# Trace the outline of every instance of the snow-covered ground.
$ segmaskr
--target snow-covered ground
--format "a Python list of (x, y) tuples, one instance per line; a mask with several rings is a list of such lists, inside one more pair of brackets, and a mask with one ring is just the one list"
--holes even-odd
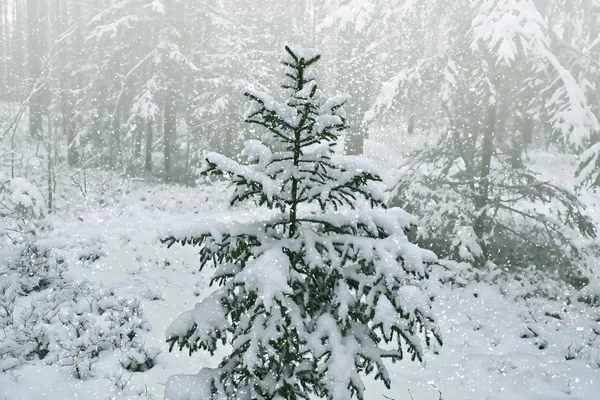
[[(158, 239), (171, 227), (208, 216), (212, 218), (236, 218), (236, 212), (227, 210), (227, 190), (222, 183), (191, 188), (150, 184), (137, 180), (129, 180), (91, 171), (87, 197), (82, 196), (78, 187), (64, 183), (57, 186), (56, 211), (48, 217), (54, 230), (44, 241), (65, 259), (68, 270), (65, 280), (83, 282), (94, 290), (104, 290), (127, 300), (139, 299), (147, 323), (140, 335), (146, 347), (158, 347), (161, 351), (153, 367), (145, 372), (128, 372), (121, 366), (122, 349), (103, 351), (92, 368), (92, 375), (84, 379), (75, 379), (71, 366), (36, 359), (0, 374), (0, 400), (73, 399), (163, 399), (164, 383), (173, 374), (198, 372), (202, 366), (216, 366), (223, 352), (213, 356), (199, 351), (190, 357), (186, 352), (168, 352), (164, 331), (170, 322), (210, 292), (208, 281), (209, 270), (199, 273), (195, 248), (174, 246), (168, 250)], [(555, 300), (528, 298), (514, 299), (522, 282), (510, 281), (503, 284), (471, 283), (464, 287), (443, 284), (435, 278), (449, 273), (439, 268), (432, 277), (429, 289), (436, 295), (434, 307), (444, 338), (439, 354), (427, 353), (423, 364), (407, 361), (391, 365), (393, 388), (387, 391), (381, 383), (368, 382), (367, 399), (464, 400), (471, 399), (533, 399), (600, 399), (600, 309), (575, 301), (567, 301), (568, 293)], [(533, 165), (561, 184), (571, 184), (575, 159), (542, 151), (530, 154)], [(384, 176), (393, 177), (393, 154), (371, 142), (366, 147), (367, 152), (378, 155), (379, 165), (389, 167)], [(582, 197), (596, 221), (600, 223), (599, 195), (588, 192)], [(16, 313), (24, 312), (34, 299), (46, 293), (34, 293), (18, 300)]]

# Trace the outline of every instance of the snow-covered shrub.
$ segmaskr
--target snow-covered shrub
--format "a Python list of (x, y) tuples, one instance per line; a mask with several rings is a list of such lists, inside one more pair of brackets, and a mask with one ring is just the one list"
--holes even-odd
[(42, 195), (36, 187), (24, 178), (9, 178), (4, 174), (0, 173), (0, 254), (3, 249), (12, 251), (14, 254), (7, 258), (7, 264), (0, 267), (0, 272), (10, 270), (18, 274), (21, 290), (25, 293), (42, 290), (47, 287), (54, 281), (61, 278), (65, 269), (64, 260), (52, 256), (51, 250), (42, 245), (39, 241), (49, 234), (50, 228), (45, 219), (45, 203)]
[(128, 354), (137, 351), (141, 354), (148, 354), (148, 360), (144, 360), (145, 365), (152, 365), (156, 356), (151, 349), (146, 350), (140, 343), (138, 335), (142, 330), (149, 330), (149, 325), (143, 316), (143, 312), (139, 299), (127, 299), (117, 296), (114, 290), (102, 290), (98, 296), (87, 290), (82, 298), (77, 298), (74, 306), (66, 309), (58, 315), (59, 320), (64, 328), (60, 332), (58, 357), (60, 365), (72, 367), (74, 376), (79, 379), (83, 379), (92, 375), (92, 367), (102, 351), (120, 349)]
[[(522, 164), (514, 165), (499, 155), (491, 157), (486, 169), (482, 166), (481, 155), (472, 153), (467, 131), (451, 136), (442, 138), (434, 148), (427, 148), (413, 155), (409, 163), (403, 170), (402, 178), (394, 188), (392, 204), (402, 206), (408, 211), (419, 216), (420, 228), (413, 233), (419, 244), (432, 250), (441, 256), (459, 261), (467, 261), (483, 268), (490, 261), (505, 271), (514, 272), (532, 265), (577, 286), (582, 286), (580, 268), (582, 251), (578, 237), (595, 237), (595, 228), (592, 222), (584, 213), (584, 207), (573, 193), (542, 180)], [(470, 154), (473, 160), (464, 162), (465, 154)]]
[(549, 274), (547, 270), (532, 265), (514, 270), (503, 269), (491, 262), (486, 263), (483, 267), (478, 267), (468, 262), (459, 262), (445, 259), (438, 262), (443, 268), (438, 268), (431, 278), (436, 279), (449, 286), (463, 288), (477, 282), (484, 282), (499, 288), (501, 293), (508, 298), (517, 301), (536, 298), (548, 301), (571, 302), (576, 301), (588, 303), (594, 297), (589, 295), (593, 290), (592, 283), (580, 289), (572, 285), (565, 286), (565, 281), (553, 274)]
[(600, 275), (598, 272), (600, 266), (598, 262), (600, 258), (600, 243), (596, 243), (591, 245), (587, 256), (583, 263), (586, 268), (582, 268), (582, 272), (583, 278), (587, 280), (587, 284), (579, 291), (578, 301), (588, 304), (595, 307), (600, 307)]
[(132, 346), (119, 357), (119, 362), (124, 369), (131, 372), (144, 372), (154, 367), (157, 358), (162, 351), (156, 347), (151, 347), (147, 348), (141, 340), (137, 339), (132, 341)]
[(29, 360), (40, 360), (45, 359), (50, 352), (50, 348), (52, 345), (52, 335), (47, 324), (40, 320), (41, 314), (35, 311), (35, 304), (33, 306), (22, 311), (17, 319), (11, 324), (5, 327), (2, 332), (4, 336), (0, 342), (0, 358), (7, 358), (13, 362), (15, 367)]
[(50, 352), (53, 337), (48, 325), (44, 323), (40, 323), (40, 313), (36, 312), (35, 305), (30, 308), (24, 310), (19, 319), (18, 323), (14, 328), (14, 341), (17, 345), (13, 354), (15, 356), (21, 357), (26, 360), (36, 359), (41, 360), (45, 358)]
[(195, 282), (193, 292), (194, 296), (199, 297), (205, 288), (204, 287), (204, 282), (200, 280)]
[(40, 231), (46, 228), (44, 220), (45, 212), (45, 203), (41, 192), (32, 184), (24, 178), (10, 178), (5, 174), (0, 171), (0, 237), (6, 237), (14, 244), (18, 244), (23, 243), (32, 238), (38, 236)]
[(203, 172), (229, 175), (235, 189), (230, 204), (248, 203), (267, 207), (251, 219), (214, 221), (206, 220), (188, 227), (175, 228), (164, 240), (170, 245), (176, 242), (199, 246), (201, 266), (217, 264), (211, 283), (221, 286), (189, 311), (178, 317), (167, 329), (167, 341), (174, 347), (215, 352), (219, 344), (231, 344), (232, 350), (215, 369), (203, 369), (196, 377), (172, 377), (166, 385), (167, 399), (305, 399), (314, 396), (336, 399), (365, 398), (365, 388), (360, 374), (372, 374), (389, 388), (391, 381), (384, 359), (401, 360), (408, 353), (412, 360), (422, 360), (425, 344), (442, 343), (431, 311), (430, 297), (422, 287), (436, 255), (409, 242), (406, 232), (417, 220), (399, 208), (385, 209), (384, 196), (375, 183), (380, 180), (370, 166), (355, 158), (334, 155), (333, 147), (340, 134), (347, 126), (343, 108), (346, 95), (323, 100), (310, 67), (321, 57), (316, 51), (287, 47), (282, 63), (286, 66), (284, 87), (289, 97), (282, 103), (266, 93), (249, 89), (244, 93), (252, 101), (245, 120), (268, 129), (262, 140), (248, 141), (242, 153), (248, 163), (242, 164), (219, 154), (208, 153)]
[(102, 257), (106, 256), (106, 252), (101, 249), (101, 245), (96, 245), (95, 248), (89, 248), (80, 250), (78, 258), (79, 260), (85, 263), (93, 263)]
[(97, 356), (93, 354), (94, 348), (94, 344), (88, 344), (83, 341), (80, 345), (76, 345), (64, 349), (65, 353), (64, 352), (58, 364), (59, 366), (71, 368), (73, 376), (77, 379), (86, 379), (94, 376), (92, 369), (93, 365), (98, 361)]
[(560, 280), (557, 280), (556, 276), (550, 275), (542, 268), (537, 268), (533, 265), (518, 271), (504, 274), (496, 283), (507, 297), (517, 300), (519, 299), (542, 298), (550, 300), (567, 301), (569, 302), (575, 300), (579, 295), (577, 288), (570, 286), (565, 287), (564, 282)]
[(102, 294), (98, 300), (98, 311), (109, 324), (109, 329), (110, 335), (107, 335), (107, 339), (112, 343), (115, 348), (128, 348), (132, 342), (137, 338), (139, 333), (150, 329), (148, 322), (143, 315), (142, 305), (138, 299), (128, 299), (117, 297), (114, 291), (107, 291)]
[(15, 302), (17, 298), (17, 295), (13, 282), (6, 278), (2, 278), (0, 281), (0, 331), (10, 325), (14, 324), (14, 314)]
[(71, 367), (74, 378), (83, 379), (93, 376), (92, 368), (102, 350), (111, 348), (105, 339), (105, 332), (100, 326), (94, 317), (88, 314), (77, 315), (71, 307), (58, 312), (58, 320), (62, 323), (63, 329), (56, 330), (57, 364), (63, 367)]
[(15, 367), (19, 364), (18, 358), (14, 356), (13, 349), (17, 346), (12, 338), (14, 330), (15, 310), (15, 304), (17, 297), (17, 291), (14, 287), (14, 283), (5, 277), (0, 280), (0, 373), (7, 371)]
[[(70, 368), (77, 379), (84, 379), (93, 375), (92, 367), (102, 352), (117, 350), (124, 352), (137, 351), (148, 358), (141, 363), (147, 367), (153, 364), (157, 354), (154, 349), (145, 349), (138, 334), (149, 329), (148, 321), (144, 318), (140, 300), (122, 298), (113, 290), (100, 290), (85, 282), (76, 283), (62, 282), (32, 299), (30, 306), (24, 309), (14, 321), (7, 319), (12, 318), (10, 304), (13, 295), (9, 285), (6, 290), (0, 290), (0, 321), (7, 327), (0, 331), (0, 361), (9, 360), (16, 365), (34, 359)], [(7, 305), (7, 318), (2, 318), (4, 304)]]
[(63, 259), (52, 254), (51, 249), (47, 249), (38, 243), (29, 242), (23, 248), (19, 256), (14, 265), (9, 268), (19, 273), (21, 289), (25, 293), (29, 293), (33, 291), (40, 291), (50, 286), (51, 283), (61, 279), (66, 271), (66, 265)]
[(113, 373), (104, 377), (107, 377), (105, 378), (111, 381), (117, 390), (121, 391), (125, 390), (125, 389), (129, 383), (133, 375), (134, 374), (130, 374), (128, 378), (125, 378), (123, 373), (117, 374), (118, 373)]
[(466, 262), (460, 262), (448, 259), (441, 259), (437, 262), (439, 266), (431, 277), (450, 287), (454, 287), (463, 288), (474, 282), (479, 282), (483, 281), (489, 283), (493, 283), (497, 281), (500, 275), (499, 267), (492, 263), (488, 263), (481, 268), (474, 267), (473, 264)]
[(8, 177), (5, 173), (0, 172), (0, 192), (2, 195), (2, 202), (3, 212), (10, 212), (9, 217), (21, 219), (16, 223), (22, 223), (22, 226), (26, 226), (28, 221), (42, 217), (44, 213), (45, 205), (43, 197), (40, 191), (30, 182), (24, 178), (19, 177), (13, 178)]

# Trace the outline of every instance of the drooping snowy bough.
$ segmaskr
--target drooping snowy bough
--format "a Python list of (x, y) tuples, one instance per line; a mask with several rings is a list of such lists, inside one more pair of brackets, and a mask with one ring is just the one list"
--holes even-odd
[(347, 127), (344, 111), (345, 95), (324, 100), (309, 68), (321, 57), (315, 50), (287, 47), (282, 63), (286, 66), (284, 86), (288, 98), (283, 103), (265, 93), (250, 89), (244, 94), (252, 100), (245, 121), (263, 126), (267, 131), (261, 141), (248, 141), (242, 154), (248, 158), (245, 165), (214, 153), (207, 155), (204, 173), (229, 175), (235, 188), (231, 203), (251, 202), (274, 211), (249, 223), (206, 220), (173, 230), (163, 242), (199, 245), (201, 266), (214, 265), (216, 269), (211, 282), (219, 284), (218, 289), (172, 323), (166, 333), (170, 347), (188, 348), (190, 353), (205, 349), (213, 355), (219, 344), (231, 346), (231, 351), (215, 369), (204, 369), (197, 375), (179, 375), (169, 378), (165, 397), (170, 400), (243, 399), (307, 399), (311, 396), (338, 400), (365, 397), (365, 388), (360, 375), (374, 372), (389, 388), (390, 382), (384, 359), (401, 360), (406, 351), (413, 360), (421, 360), (425, 345), (442, 344), (431, 312), (430, 297), (423, 288), (430, 264), (436, 261), (436, 255), (409, 242), (405, 233), (416, 220), (400, 208), (385, 209), (383, 194), (376, 185), (380, 178), (367, 166), (355, 159), (334, 155), (332, 148), (340, 133)]

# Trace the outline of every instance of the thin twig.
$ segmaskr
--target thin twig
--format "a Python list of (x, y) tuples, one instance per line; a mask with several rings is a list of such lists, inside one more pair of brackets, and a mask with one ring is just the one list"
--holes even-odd
[(439, 394), (439, 399), (437, 400), (443, 400), (442, 392), (432, 383), (430, 383), (430, 387), (431, 386), (436, 389)]
[(529, 313), (533, 319), (536, 323), (538, 322), (536, 318), (534, 316), (530, 310)]

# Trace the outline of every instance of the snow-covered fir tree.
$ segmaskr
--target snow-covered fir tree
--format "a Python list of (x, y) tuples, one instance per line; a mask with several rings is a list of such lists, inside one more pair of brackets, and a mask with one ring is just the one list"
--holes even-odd
[(235, 188), (230, 205), (248, 203), (270, 209), (262, 218), (253, 217), (250, 221), (204, 221), (173, 229), (164, 241), (199, 246), (201, 269), (210, 264), (216, 267), (211, 283), (217, 283), (220, 287), (189, 311), (182, 314), (167, 329), (166, 336), (171, 345), (194, 352), (202, 349), (214, 354), (219, 344), (231, 346), (231, 351), (215, 369), (205, 368), (197, 375), (177, 375), (169, 379), (166, 390), (167, 399), (308, 399), (312, 396), (330, 399), (365, 399), (365, 387), (360, 375), (373, 373), (389, 387), (391, 383), (384, 359), (399, 360), (406, 355), (421, 361), (425, 345), (442, 344), (431, 310), (431, 301), (424, 284), (431, 263), (437, 261), (434, 254), (408, 241), (406, 232), (416, 221), (402, 209), (384, 207), (384, 194), (377, 187), (379, 178), (371, 168), (355, 159), (333, 154), (333, 145), (347, 125), (343, 106), (348, 98), (341, 94), (325, 100), (317, 86), (311, 66), (321, 58), (316, 50), (287, 46), (282, 62), (286, 67), (283, 85), (287, 98), (280, 102), (265, 92), (249, 89), (244, 94), (252, 101), (245, 121), (264, 127), (266, 132), (261, 141), (248, 140), (242, 153), (248, 160), (243, 164), (215, 153), (208, 154), (203, 172), (229, 175)]
[[(491, 1), (456, 2), (429, 0), (411, 6), (390, 9), (390, 13), (407, 18), (411, 15), (428, 15), (434, 25), (406, 23), (417, 31), (414, 35), (427, 38), (432, 26), (444, 26), (445, 35), (442, 40), (435, 36), (419, 45), (402, 60), (406, 63), (383, 87), (367, 117), (382, 120), (387, 116), (407, 121), (406, 132), (426, 135), (428, 142), (404, 161), (395, 192), (395, 204), (420, 217), (418, 239), (423, 247), (430, 248), (440, 256), (494, 268), (499, 266), (508, 271), (536, 266), (578, 285), (583, 251), (580, 237), (595, 237), (595, 229), (578, 198), (568, 190), (544, 180), (528, 166), (527, 147), (537, 138), (544, 137), (549, 142), (581, 150), (589, 143), (597, 122), (588, 101), (583, 78), (576, 78), (572, 60), (562, 60), (562, 53), (553, 47), (554, 38), (550, 23), (533, 2)], [(427, 5), (444, 13), (419, 13)], [(410, 110), (409, 104), (419, 104), (417, 115)], [(596, 163), (594, 154), (587, 152), (591, 164)]]

